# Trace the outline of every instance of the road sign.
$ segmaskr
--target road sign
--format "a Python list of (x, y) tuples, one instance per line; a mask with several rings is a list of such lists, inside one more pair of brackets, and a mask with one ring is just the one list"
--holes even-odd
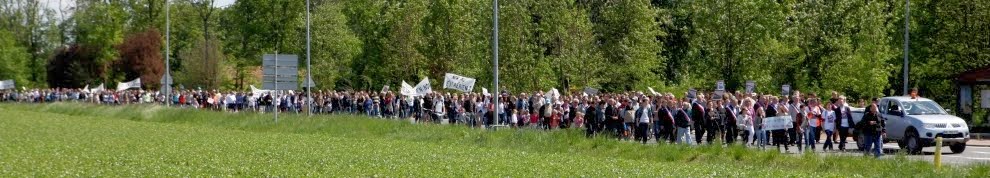
[(298, 56), (294, 55), (276, 54), (267, 54), (263, 56), (263, 74), (262, 89), (269, 90), (298, 90), (299, 85), (298, 72)]

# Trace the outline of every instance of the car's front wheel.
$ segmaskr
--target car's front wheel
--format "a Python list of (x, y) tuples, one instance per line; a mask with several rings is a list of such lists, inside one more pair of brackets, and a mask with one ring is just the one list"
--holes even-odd
[(958, 154), (964, 152), (964, 151), (966, 147), (966, 143), (960, 143), (958, 144), (954, 144), (949, 146), (952, 153)]
[(908, 154), (920, 154), (922, 149), (921, 142), (917, 132), (913, 130), (909, 130), (905, 135), (903, 142), (905, 146), (904, 150), (906, 150)]

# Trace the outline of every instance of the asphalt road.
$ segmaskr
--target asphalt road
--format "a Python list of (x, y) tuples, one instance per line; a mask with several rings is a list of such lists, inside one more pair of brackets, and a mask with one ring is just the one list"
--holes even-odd
[[(942, 147), (942, 164), (964, 165), (983, 163), (990, 164), (990, 147), (978, 146), (968, 146), (963, 153), (955, 154), (947, 147)], [(856, 142), (851, 142), (846, 145), (848, 149), (853, 149), (845, 152), (839, 152), (836, 148), (836, 150), (825, 151), (821, 150), (823, 144), (817, 144), (815, 152), (827, 155), (863, 155), (863, 153), (856, 151)], [(925, 160), (930, 162), (934, 160), (935, 147), (928, 147), (923, 149), (923, 154), (917, 155), (907, 155), (908, 159)], [(888, 143), (884, 145), (884, 155), (881, 156), (881, 159), (893, 159), (899, 150), (899, 148), (896, 143)], [(792, 154), (798, 154), (797, 149), (792, 146), (789, 151), (785, 152), (781, 147), (781, 152)], [(767, 149), (776, 149), (776, 147), (768, 146)]]

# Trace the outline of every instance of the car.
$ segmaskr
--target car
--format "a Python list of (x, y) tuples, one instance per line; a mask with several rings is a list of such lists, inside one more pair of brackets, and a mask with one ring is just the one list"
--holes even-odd
[[(943, 138), (943, 146), (948, 146), (953, 153), (963, 153), (970, 138), (969, 126), (963, 119), (949, 114), (938, 104), (930, 99), (918, 97), (914, 98), (903, 96), (905, 97), (885, 97), (878, 100), (878, 110), (885, 123), (886, 137), (883, 142), (896, 142), (900, 148), (910, 154), (917, 154), (921, 153), (922, 148), (935, 146), (935, 138), (939, 136)], [(852, 110), (852, 116), (855, 122), (859, 122), (866, 111), (858, 108)], [(859, 140), (862, 140), (862, 136), (858, 131), (854, 131), (854, 140), (862, 146)]]

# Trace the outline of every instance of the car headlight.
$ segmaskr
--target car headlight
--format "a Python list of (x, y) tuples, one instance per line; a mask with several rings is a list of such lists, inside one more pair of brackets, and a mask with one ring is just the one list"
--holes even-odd
[(924, 126), (924, 128), (928, 129), (932, 129), (936, 128), (936, 124), (930, 123), (926, 123), (922, 126)]

